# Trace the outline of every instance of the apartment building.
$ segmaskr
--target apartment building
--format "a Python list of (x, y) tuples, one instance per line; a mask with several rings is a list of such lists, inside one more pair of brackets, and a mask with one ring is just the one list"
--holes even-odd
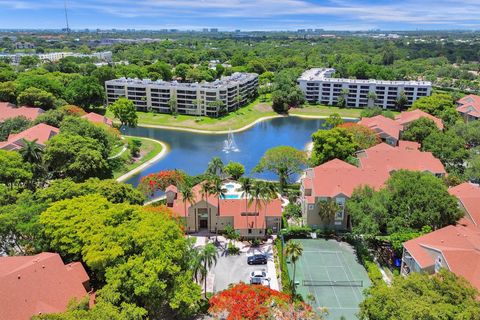
[(169, 113), (176, 112), (180, 114), (216, 117), (223, 113), (227, 113), (235, 110), (244, 105), (257, 94), (258, 80), (258, 75), (251, 73), (235, 73), (230, 76), (208, 83), (180, 83), (176, 81), (169, 82), (160, 80), (154, 81), (147, 79), (131, 79), (123, 78), (106, 81), (105, 85), (107, 96), (107, 103), (111, 104), (121, 97), (125, 97), (134, 102), (138, 111), (146, 111), (150, 110), (154, 112), (165, 113)]
[[(405, 108), (410, 106), (418, 98), (430, 95), (432, 87), (431, 82), (423, 81), (396, 81), (374, 80), (375, 79), (366, 80), (339, 78), (332, 77), (335, 72), (334, 68), (314, 68), (305, 71), (297, 81), (300, 87), (305, 94), (306, 100), (311, 103), (320, 103), (326, 105), (336, 105), (340, 96), (344, 95), (346, 100), (347, 107), (357, 107), (361, 108), (375, 105), (387, 109), (393, 109), (397, 108), (397, 100), (403, 91), (408, 100)], [(375, 99), (372, 99), (372, 93), (374, 93)]]

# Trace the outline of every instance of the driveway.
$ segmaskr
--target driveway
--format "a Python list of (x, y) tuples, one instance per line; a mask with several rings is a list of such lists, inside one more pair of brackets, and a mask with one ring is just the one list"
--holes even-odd
[[(272, 246), (272, 244), (266, 244), (256, 248), (242, 248), (240, 255), (229, 255), (221, 248), (219, 248), (219, 255), (217, 263), (212, 271), (214, 275), (214, 292), (218, 292), (228, 288), (229, 285), (241, 282), (249, 283), (251, 272), (257, 270), (263, 270), (267, 272), (267, 277), (271, 277), (270, 286), (273, 289), (278, 290), (278, 283), (276, 275)], [(247, 265), (247, 257), (256, 253), (266, 253), (268, 260), (267, 265)]]

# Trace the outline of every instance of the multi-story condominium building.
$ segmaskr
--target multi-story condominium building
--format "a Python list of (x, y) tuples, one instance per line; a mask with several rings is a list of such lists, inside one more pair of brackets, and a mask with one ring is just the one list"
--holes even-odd
[(106, 51), (104, 52), (97, 52), (90, 54), (85, 54), (69, 52), (55, 52), (38, 54), (36, 53), (27, 53), (5, 54), (0, 54), (0, 60), (5, 59), (11, 60), (11, 64), (18, 65), (23, 57), (26, 56), (33, 56), (38, 57), (41, 61), (46, 62), (50, 61), (51, 62), (56, 62), (64, 58), (69, 57), (92, 58), (96, 58), (101, 61), (112, 62), (112, 51)]
[(307, 101), (311, 103), (319, 103), (327, 105), (333, 105), (337, 104), (339, 97), (344, 96), (347, 107), (364, 107), (376, 105), (385, 109), (392, 109), (397, 108), (397, 101), (403, 91), (408, 100), (404, 107), (409, 107), (417, 98), (431, 95), (431, 82), (423, 81), (404, 81), (366, 80), (339, 78), (331, 78), (335, 71), (333, 68), (314, 68), (304, 72), (298, 80), (298, 84), (304, 93)]
[(137, 110), (144, 111), (150, 110), (155, 112), (166, 113), (175, 113), (191, 115), (202, 115), (216, 117), (223, 113), (226, 113), (237, 109), (246, 103), (257, 94), (258, 80), (258, 75), (251, 73), (235, 73), (230, 76), (208, 83), (180, 83), (176, 81), (169, 82), (160, 80), (154, 81), (147, 79), (142, 80), (138, 79), (129, 79), (123, 78), (107, 81), (105, 83), (107, 95), (107, 103), (111, 104), (121, 97), (125, 97), (134, 102)]

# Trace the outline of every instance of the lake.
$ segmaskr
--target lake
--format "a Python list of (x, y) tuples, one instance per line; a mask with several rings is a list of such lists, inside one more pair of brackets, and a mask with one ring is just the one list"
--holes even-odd
[(146, 137), (160, 140), (169, 145), (170, 149), (166, 156), (137, 175), (130, 178), (126, 183), (130, 183), (136, 186), (143, 176), (166, 169), (181, 169), (191, 175), (199, 174), (205, 171), (210, 160), (218, 155), (226, 165), (230, 161), (240, 162), (245, 166), (246, 174), (253, 177), (272, 180), (277, 178), (273, 173), (249, 174), (267, 149), (285, 144), (303, 150), (308, 142), (310, 142), (312, 133), (322, 128), (323, 119), (309, 119), (291, 116), (289, 117), (275, 118), (261, 122), (244, 131), (232, 134), (234, 142), (232, 149), (238, 148), (237, 153), (233, 150), (226, 152), (225, 147), (229, 134), (206, 134), (164, 129), (139, 127), (126, 129), (124, 134), (135, 136)]

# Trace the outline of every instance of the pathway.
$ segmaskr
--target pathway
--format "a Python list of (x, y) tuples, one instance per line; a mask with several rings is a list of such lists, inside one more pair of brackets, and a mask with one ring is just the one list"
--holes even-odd
[(161, 141), (153, 139), (147, 138), (141, 138), (144, 139), (149, 140), (158, 143), (162, 146), (162, 149), (160, 153), (159, 153), (153, 158), (147, 161), (138, 167), (130, 171), (116, 179), (116, 181), (121, 182), (122, 182), (135, 175), (156, 162), (162, 158), (167, 154), (168, 150), (168, 145)]

